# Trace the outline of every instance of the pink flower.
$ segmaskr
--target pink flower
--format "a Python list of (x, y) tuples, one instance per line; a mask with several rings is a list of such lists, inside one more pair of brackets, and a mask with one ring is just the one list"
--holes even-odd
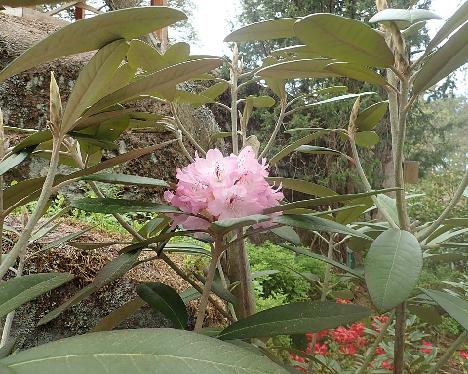
[(459, 354), (460, 357), (464, 360), (468, 359), (468, 351), (460, 351)]
[[(178, 181), (175, 193), (170, 191), (163, 193), (166, 201), (187, 214), (173, 214), (174, 224), (181, 225), (186, 229), (197, 230), (206, 230), (211, 222), (231, 218), (237, 218), (260, 213), (266, 208), (277, 206), (284, 197), (279, 188), (271, 187), (265, 179), (268, 175), (268, 167), (264, 158), (260, 164), (255, 157), (255, 153), (251, 147), (246, 147), (237, 155), (232, 154), (225, 158), (218, 149), (212, 149), (208, 151), (205, 158), (201, 158), (196, 155), (194, 162), (181, 169), (177, 169), (176, 177)], [(197, 215), (197, 218), (190, 215)]]

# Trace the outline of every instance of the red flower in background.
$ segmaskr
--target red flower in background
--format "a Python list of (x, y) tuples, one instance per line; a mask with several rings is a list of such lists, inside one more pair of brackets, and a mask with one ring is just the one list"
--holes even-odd
[(340, 352), (346, 355), (355, 355), (357, 352), (357, 347), (353, 344), (350, 343), (341, 347), (340, 348)]
[(394, 364), (389, 361), (390, 360), (386, 360), (382, 362), (381, 366), (383, 369), (392, 370), (393, 370), (394, 366), (392, 365)]
[(377, 355), (381, 355), (385, 354), (385, 350), (380, 346), (378, 346), (375, 351), (375, 352)]
[(380, 315), (382, 316), (376, 316), (372, 317), (373, 321), (371, 325), (372, 329), (377, 332), (379, 332), (381, 328), (381, 325), (385, 324), (388, 321), (389, 317), (385, 315)]
[(433, 347), (431, 342), (426, 341), (422, 341), (422, 345), (425, 347), (420, 348), (420, 352), (426, 354), (431, 354), (432, 352), (432, 347)]
[(468, 351), (460, 351), (459, 354), (460, 356), (463, 360), (468, 359)]

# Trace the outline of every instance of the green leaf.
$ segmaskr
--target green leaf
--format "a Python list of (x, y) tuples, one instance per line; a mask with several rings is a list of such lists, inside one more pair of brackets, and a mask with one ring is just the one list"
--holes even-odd
[(362, 132), (357, 132), (355, 135), (355, 141), (357, 145), (361, 147), (370, 148), (377, 144), (381, 140), (375, 131), (360, 131)]
[(288, 245), (282, 245), (283, 247), (288, 249), (298, 254), (313, 258), (322, 261), (340, 269), (346, 272), (355, 276), (360, 279), (363, 279), (363, 274), (357, 271), (346, 266), (341, 263), (328, 258), (328, 257), (311, 252), (309, 249), (293, 247)]
[(187, 329), (188, 325), (188, 315), (185, 304), (177, 292), (171, 287), (165, 284), (158, 282), (149, 282), (141, 284), (137, 288), (137, 292), (140, 297), (151, 306), (153, 310), (161, 313), (173, 322), (175, 328), (182, 329)]
[(159, 91), (166, 89), (175, 88), (176, 84), (186, 81), (200, 74), (211, 71), (222, 64), (224, 60), (217, 58), (208, 58), (204, 59), (192, 60), (173, 65), (146, 76), (102, 98), (90, 108), (86, 115), (93, 115), (115, 104), (134, 99), (142, 95), (151, 95)]
[(351, 62), (373, 67), (387, 67), (392, 66), (394, 62), (394, 58), (383, 37), (379, 33), (372, 29), (362, 22), (330, 14), (312, 14), (297, 21), (294, 26), (294, 30), (296, 35), (301, 41), (310, 46), (319, 53), (327, 57), (336, 58), (345, 62)]
[(412, 313), (416, 315), (422, 321), (433, 325), (437, 325), (441, 323), (442, 319), (436, 307), (430, 305), (426, 305), (408, 304), (408, 310)]
[(420, 246), (416, 238), (409, 232), (397, 229), (389, 229), (378, 236), (371, 245), (364, 264), (365, 273), (365, 277), (371, 298), (375, 306), (380, 310), (388, 310), (393, 308), (408, 298), (413, 290), (418, 280), (422, 267), (422, 254)]
[(465, 23), (468, 17), (468, 3), (464, 2), (457, 10), (443, 25), (434, 37), (427, 46), (426, 53), (430, 52), (434, 48), (438, 45), (451, 34), (455, 30), (461, 25)]
[[(71, 23), (41, 41), (29, 49), (8, 65), (0, 74), (0, 83), (12, 76), (28, 69), (56, 58), (99, 49), (108, 44), (119, 39), (129, 40), (144, 35), (182, 20), (187, 19), (185, 15), (177, 10), (165, 7), (143, 7), (141, 8), (131, 8), (108, 12), (91, 18)], [(77, 39), (77, 35), (82, 36)]]
[(424, 9), (401, 9), (389, 8), (381, 11), (374, 15), (374, 16), (368, 21), (372, 23), (377, 22), (384, 23), (392, 21), (397, 23), (400, 28), (407, 28), (412, 24), (420, 21), (424, 21), (434, 19), (440, 19), (440, 17), (432, 12), (428, 10)]
[(239, 228), (256, 224), (267, 221), (271, 218), (265, 215), (259, 214), (255, 214), (257, 215), (252, 215), (239, 218), (233, 218), (221, 220), (216, 221), (211, 224), (210, 227), (213, 231), (220, 232), (227, 232)]
[(163, 56), (154, 48), (146, 43), (139, 40), (135, 39), (130, 42), (130, 47), (127, 54), (127, 58), (129, 65), (136, 69), (140, 68), (146, 72), (151, 73), (156, 71), (168, 65)]
[(383, 76), (368, 68), (367, 67), (356, 64), (344, 62), (337, 62), (329, 64), (325, 68), (325, 69), (340, 76), (344, 76), (352, 79), (382, 86), (386, 86), (387, 82)]
[(196, 255), (201, 255), (210, 257), (211, 256), (211, 252), (207, 251), (204, 247), (201, 246), (188, 243), (168, 243), (164, 248), (164, 252), (173, 253), (178, 253)]
[(99, 321), (99, 323), (90, 331), (92, 332), (109, 331), (113, 329), (132, 315), (142, 308), (146, 304), (140, 297), (136, 297), (126, 303), (117, 308), (108, 315)]
[[(354, 94), (350, 94), (342, 95), (334, 97), (320, 101), (307, 104), (301, 107), (298, 107), (293, 109), (288, 112), (288, 114), (290, 114), (297, 111), (310, 108), (316, 106), (331, 103), (338, 101), (344, 100), (351, 99), (363, 96), (372, 95), (376, 93), (374, 92), (362, 92), (364, 93)], [(324, 131), (326, 131), (325, 128)]]
[(98, 51), (85, 66), (81, 71), (70, 95), (63, 116), (62, 121), (63, 131), (67, 132), (73, 129), (73, 125), (85, 110), (89, 106), (98, 98), (98, 94), (109, 84), (115, 72), (126, 55), (129, 47), (128, 43), (123, 40), (118, 40), (105, 46)]
[(164, 56), (163, 56), (165, 60), (171, 64), (177, 63), (185, 61), (189, 58), (190, 52), (190, 45), (187, 43), (183, 42), (179, 42), (172, 45), (165, 51)]
[(327, 78), (336, 76), (336, 74), (324, 69), (332, 60), (325, 58), (319, 58), (317, 59), (305, 59), (282, 62), (264, 67), (257, 71), (257, 75), (263, 78), (271, 78), (284, 80), (287, 79), (310, 78)]
[(312, 134), (310, 134), (290, 144), (284, 148), (271, 158), (269, 162), (270, 166), (274, 166), (275, 165), (283, 158), (292, 153), (300, 146), (308, 143), (322, 136), (325, 132), (323, 131), (317, 131), (316, 133)]
[(1, 283), (0, 284), (0, 317), (2, 317), (29, 301), (73, 279), (74, 275), (67, 273), (40, 273), (38, 274), (27, 275), (10, 279)]
[(283, 239), (291, 243), (298, 245), (302, 242), (299, 236), (291, 227), (287, 226), (282, 226), (275, 228), (271, 229), (271, 232)]
[(465, 23), (458, 31), (449, 38), (447, 42), (429, 57), (422, 67), (416, 74), (414, 79), (413, 90), (415, 93), (419, 93), (434, 85), (468, 61), (468, 23)]
[(462, 299), (447, 293), (447, 292), (438, 291), (436, 290), (422, 289), (423, 292), (432, 299), (438, 304), (453, 318), (462, 325), (465, 330), (468, 330), (468, 301)]
[(88, 212), (111, 214), (118, 213), (120, 214), (136, 212), (148, 212), (171, 213), (176, 213), (181, 211), (173, 207), (166, 205), (135, 200), (130, 200), (106, 198), (83, 198), (72, 201), (71, 206)]
[(251, 24), (234, 31), (224, 38), (224, 42), (238, 42), (255, 41), (288, 38), (294, 37), (293, 26), (296, 20), (291, 18), (284, 18), (282, 19), (272, 19)]
[(61, 236), (56, 240), (52, 242), (48, 243), (41, 248), (41, 251), (46, 251), (52, 248), (55, 248), (61, 246), (61, 245), (78, 238), (84, 234), (92, 229), (92, 227), (88, 227), (73, 233), (67, 235)]
[(80, 179), (87, 180), (98, 181), (98, 182), (115, 184), (124, 185), (137, 185), (151, 187), (161, 187), (168, 188), (170, 187), (168, 183), (162, 180), (158, 179), (133, 175), (114, 173), (103, 173), (99, 174), (93, 174)]
[(390, 197), (390, 196), (384, 194), (380, 194), (376, 196), (376, 197), (379, 203), (385, 210), (388, 214), (394, 221), (395, 222), (399, 222), (398, 210), (397, 209), (396, 199)]
[(47, 314), (39, 320), (38, 325), (44, 325), (57, 317), (64, 311), (80, 302), (100, 288), (110, 283), (119, 278), (131, 269), (134, 265), (138, 258), (140, 251), (134, 251), (121, 254), (103, 267), (97, 274), (93, 282), (79, 291), (74, 295), (58, 307)]
[(0, 363), (10, 368), (17, 374), (57, 374), (67, 373), (74, 374), (99, 373), (126, 374), (136, 372), (140, 374), (191, 374), (195, 373), (214, 374), (224, 373), (229, 374), (243, 373), (248, 374), (287, 374), (286, 370), (267, 358), (235, 345), (192, 332), (162, 328), (156, 329), (139, 329), (92, 333), (73, 337), (42, 345), (2, 359)]
[(222, 340), (243, 339), (266, 337), (281, 335), (303, 334), (309, 332), (317, 332), (326, 329), (334, 328), (343, 325), (368, 317), (370, 315), (370, 311), (362, 306), (349, 304), (338, 304), (327, 302), (297, 302), (268, 309), (235, 322), (223, 330), (217, 337)]
[(335, 220), (339, 223), (344, 224), (349, 224), (353, 222), (357, 219), (367, 210), (372, 206), (372, 199), (368, 197), (364, 197), (362, 198), (353, 200), (352, 203), (354, 204), (358, 204), (361, 206), (357, 206), (351, 209), (344, 210), (337, 213)]
[(200, 93), (202, 95), (211, 99), (214, 100), (224, 93), (229, 87), (229, 83), (224, 81), (223, 82), (219, 82), (213, 85)]
[(308, 154), (320, 154), (331, 155), (346, 156), (345, 154), (337, 150), (329, 148), (318, 146), (305, 145), (301, 145), (295, 150), (298, 152)]
[(455, 262), (464, 260), (465, 262), (468, 258), (468, 255), (466, 254), (450, 252), (446, 252), (448, 253), (441, 253), (424, 255), (423, 258), (425, 260), (429, 260), (432, 262), (436, 263), (440, 263)]
[(32, 148), (23, 149), (23, 150), (13, 154), (7, 158), (0, 162), (0, 175), (2, 175), (20, 164), (29, 157), (29, 156), (32, 152), (34, 148), (35, 147), (30, 147)]
[(309, 208), (322, 205), (328, 205), (332, 203), (348, 201), (358, 199), (362, 197), (370, 196), (393, 191), (400, 189), (398, 188), (390, 188), (388, 189), (376, 190), (363, 193), (351, 194), (338, 195), (328, 196), (312, 199), (299, 201), (265, 209), (263, 213), (268, 214), (281, 211), (285, 211), (298, 208)]
[(205, 96), (187, 91), (180, 90), (176, 90), (174, 97), (175, 102), (190, 104), (196, 107), (209, 103), (213, 103), (213, 100)]
[(346, 86), (330, 86), (332, 87), (327, 87), (320, 89), (314, 91), (315, 94), (320, 95), (335, 94), (344, 93), (348, 91), (348, 87)]
[(51, 130), (44, 130), (42, 131), (38, 131), (27, 137), (17, 144), (12, 150), (12, 152), (18, 152), (26, 148), (32, 147), (52, 139), (52, 135), (50, 131)]
[(356, 230), (349, 228), (348, 227), (332, 221), (318, 217), (309, 215), (286, 214), (274, 218), (273, 222), (285, 225), (308, 230), (313, 231), (325, 232), (334, 233), (340, 233), (346, 235), (355, 236), (365, 238), (371, 240), (372, 239)]
[[(284, 100), (287, 96), (287, 94), (285, 90), (285, 80), (279, 79), (267, 78), (266, 77), (265, 82), (270, 89), (274, 93), (279, 97), (279, 98)], [(268, 56), (263, 60), (262, 64), (262, 68), (264, 68), (268, 66), (274, 65), (279, 61), (274, 57), (272, 56)]]
[(369, 131), (373, 129), (381, 120), (384, 116), (387, 111), (388, 107), (388, 101), (383, 101), (374, 104), (367, 108), (363, 112), (359, 113), (356, 119), (355, 124), (357, 127), (358, 131)]
[(245, 99), (247, 100), (251, 100), (252, 102), (253, 107), (260, 108), (268, 108), (273, 106), (277, 103), (276, 102), (272, 97), (265, 95), (261, 96), (249, 96)]
[(268, 177), (267, 180), (270, 184), (279, 185), (281, 184), (283, 189), (285, 188), (300, 192), (306, 194), (322, 197), (327, 196), (338, 195), (336, 192), (324, 186), (311, 182), (299, 179), (288, 178), (276, 177)]

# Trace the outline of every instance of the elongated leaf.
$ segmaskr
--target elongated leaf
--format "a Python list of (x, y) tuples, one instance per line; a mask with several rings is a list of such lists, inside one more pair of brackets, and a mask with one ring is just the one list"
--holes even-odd
[(89, 212), (111, 214), (115, 213), (124, 214), (122, 213), (143, 212), (175, 213), (180, 212), (180, 211), (173, 207), (161, 204), (147, 202), (143, 201), (106, 198), (85, 198), (74, 200), (70, 206)]
[[(16, 374), (57, 374), (61, 373), (80, 374), (105, 373), (120, 374), (136, 373), (143, 374), (191, 374), (195, 373), (216, 374), (222, 373), (231, 374), (243, 373), (248, 374), (287, 374), (286, 370), (267, 358), (235, 345), (192, 332), (161, 328), (159, 329), (139, 329), (92, 333), (73, 337), (46, 344), (2, 359), (0, 363), (12, 369)], [(204, 349), (193, 349), (200, 346)]]
[(191, 60), (173, 65), (146, 76), (102, 98), (90, 108), (86, 115), (93, 115), (117, 103), (130, 100), (142, 95), (151, 95), (162, 90), (167, 89), (175, 88), (176, 84), (183, 82), (195, 77), (200, 74), (208, 72), (223, 64), (223, 60), (218, 58), (206, 58), (204, 59)]
[(384, 77), (372, 70), (364, 66), (356, 64), (344, 62), (336, 62), (330, 64), (325, 67), (325, 70), (327, 70), (338, 75), (369, 83), (378, 85), (386, 87), (387, 83)]
[(422, 289), (423, 292), (432, 299), (438, 304), (453, 318), (462, 325), (464, 329), (468, 330), (468, 301), (462, 299), (442, 291), (425, 289)]
[(213, 100), (217, 98), (225, 92), (229, 87), (229, 83), (227, 82), (219, 82), (204, 90), (201, 94), (204, 96), (209, 98)]
[(173, 322), (175, 328), (182, 329), (186, 329), (188, 325), (188, 319), (189, 317), (184, 302), (176, 291), (171, 287), (159, 282), (147, 282), (149, 283), (144, 283), (138, 286), (137, 291), (138, 295), (156, 311), (161, 313)]
[(276, 64), (261, 68), (257, 73), (257, 75), (263, 78), (286, 79), (311, 78), (324, 78), (336, 76), (335, 73), (325, 70), (325, 68), (332, 60), (324, 58), (319, 58), (317, 59), (305, 59), (281, 62)]
[(359, 131), (368, 131), (373, 129), (381, 120), (387, 111), (388, 107), (388, 101), (383, 101), (374, 104), (364, 110), (360, 113), (356, 119), (355, 123)]
[(448, 253), (443, 253), (424, 255), (423, 258), (424, 260), (428, 260), (435, 263), (440, 263), (455, 262), (465, 260), (465, 262), (468, 258), (468, 255), (466, 254), (450, 252), (446, 252)]
[(18, 152), (26, 148), (32, 147), (52, 139), (52, 135), (50, 131), (51, 130), (45, 130), (41, 131), (38, 131), (30, 135), (24, 139), (15, 146), (12, 151), (14, 152)]
[(197, 255), (201, 255), (210, 257), (211, 253), (201, 246), (188, 243), (168, 243), (164, 248), (164, 252), (169, 253), (177, 253)]
[(355, 133), (355, 141), (357, 145), (361, 147), (370, 148), (377, 144), (380, 140), (380, 139), (376, 132), (372, 131), (364, 131), (360, 132)]
[(329, 155), (346, 156), (341, 152), (337, 150), (325, 147), (315, 146), (305, 145), (301, 145), (295, 150), (298, 152), (308, 154), (322, 154)]
[(345, 62), (351, 62), (374, 67), (387, 67), (392, 66), (394, 62), (394, 58), (383, 37), (362, 22), (330, 14), (312, 14), (297, 21), (294, 26), (294, 30), (296, 35), (301, 41), (310, 46), (319, 53), (325, 56), (335, 58)]
[(158, 179), (145, 177), (134, 175), (123, 174), (115, 173), (102, 173), (100, 174), (94, 174), (81, 178), (84, 180), (89, 180), (96, 181), (104, 183), (119, 184), (124, 185), (138, 185), (150, 187), (161, 187), (168, 188), (170, 187), (168, 183), (162, 180)]
[(126, 55), (129, 47), (128, 43), (123, 40), (117, 40), (101, 48), (85, 66), (80, 73), (69, 98), (63, 116), (62, 121), (63, 131), (67, 132), (72, 129), (75, 122), (89, 105), (93, 104), (98, 94), (109, 84), (114, 73)]
[(272, 166), (276, 165), (281, 159), (292, 153), (300, 146), (308, 143), (322, 136), (325, 132), (321, 131), (317, 131), (316, 133), (312, 134), (310, 134), (292, 143), (284, 148), (275, 155), (270, 159), (269, 164)]
[(377, 190), (363, 193), (352, 194), (338, 195), (328, 196), (312, 199), (299, 201), (265, 209), (263, 213), (265, 214), (269, 214), (274, 212), (285, 211), (298, 208), (309, 208), (322, 205), (328, 205), (332, 203), (348, 201), (357, 199), (363, 197), (370, 196), (393, 191), (400, 189), (398, 188), (391, 188), (387, 189)]
[(234, 31), (224, 38), (224, 42), (239, 42), (254, 41), (287, 38), (294, 37), (293, 26), (296, 20), (291, 18), (284, 18), (282, 19), (275, 19), (254, 23), (246, 26)]
[(32, 152), (34, 148), (34, 147), (30, 148), (27, 148), (22, 150), (17, 153), (13, 153), (13, 154), (4, 160), (0, 162), (0, 175), (2, 175), (20, 164), (26, 159), (27, 159)]
[(273, 222), (307, 230), (324, 232), (339, 233), (346, 235), (361, 237), (371, 239), (365, 235), (356, 230), (349, 228), (348, 227), (332, 221), (314, 216), (307, 215), (287, 214), (273, 218)]
[(279, 185), (281, 184), (283, 188), (289, 189), (303, 193), (316, 196), (322, 197), (327, 196), (338, 195), (336, 192), (326, 187), (310, 182), (303, 180), (290, 178), (274, 177), (268, 177), (267, 179), (270, 184)]
[(356, 270), (350, 268), (346, 266), (341, 263), (328, 258), (328, 257), (314, 253), (309, 250), (304, 248), (300, 248), (287, 245), (282, 245), (283, 247), (288, 249), (298, 254), (313, 258), (322, 261), (331, 265), (346, 272), (355, 276), (360, 279), (363, 279), (364, 277), (362, 273)]
[(27, 7), (36, 5), (47, 4), (53, 4), (60, 3), (60, 1), (58, 0), (0, 0), (0, 5), (5, 5), (13, 7)]
[(112, 282), (120, 277), (130, 270), (138, 259), (140, 252), (137, 250), (132, 252), (128, 252), (120, 255), (104, 266), (97, 274), (93, 282), (79, 291), (74, 295), (58, 307), (47, 314), (39, 320), (38, 325), (42, 325), (47, 323), (59, 316), (65, 310), (77, 304), (96, 291), (100, 288)]
[(220, 220), (213, 222), (210, 226), (211, 229), (218, 232), (227, 232), (233, 230), (237, 228), (248, 226), (264, 222), (270, 219), (270, 217), (265, 215), (259, 214), (255, 214), (257, 215), (252, 215), (239, 218), (235, 218)]
[(413, 86), (413, 90), (417, 93), (419, 93), (434, 85), (468, 61), (468, 23), (465, 23), (455, 34), (451, 36), (447, 42), (432, 55), (427, 60), (423, 65), (421, 69), (416, 75)]
[(424, 9), (403, 9), (389, 8), (381, 11), (374, 15), (369, 21), (370, 23), (377, 22), (383, 23), (391, 21), (397, 22), (398, 25), (402, 28), (408, 27), (412, 24), (420, 21), (424, 21), (432, 19), (440, 19), (440, 17), (434, 13), (428, 10)]
[(323, 100), (320, 101), (307, 104), (301, 107), (295, 108), (289, 111), (288, 114), (290, 114), (299, 110), (307, 109), (316, 106), (331, 103), (338, 101), (351, 99), (356, 98), (362, 96), (372, 95), (376, 93), (374, 92), (362, 92), (364, 93), (354, 94), (350, 94), (342, 95)]
[(375, 306), (381, 310), (388, 310), (396, 306), (409, 297), (417, 282), (422, 268), (422, 253), (417, 239), (409, 232), (397, 229), (389, 229), (377, 237), (371, 245), (364, 264), (366, 281), (370, 295)]
[(0, 283), (0, 317), (2, 317), (29, 301), (73, 279), (74, 275), (67, 273), (38, 273), (40, 274), (25, 275), (25, 276), (13, 278), (7, 281)]
[(147, 303), (139, 297), (135, 297), (135, 298), (129, 301), (118, 308), (102, 319), (90, 332), (110, 331), (134, 314), (139, 310)]
[(426, 53), (430, 52), (434, 48), (447, 37), (462, 24), (465, 23), (468, 17), (468, 2), (463, 2), (459, 9), (446, 21), (434, 37), (427, 46)]
[(88, 19), (78, 21), (65, 26), (30, 48), (6, 67), (0, 74), (0, 82), (27, 69), (60, 57), (99, 49), (115, 40), (122, 39), (130, 40), (170, 25), (186, 18), (184, 14), (177, 10), (165, 7), (143, 7), (124, 9), (105, 13)]
[(88, 227), (77, 232), (71, 233), (71, 234), (59, 237), (58, 239), (52, 242), (46, 244), (41, 250), (42, 251), (46, 251), (52, 248), (55, 248), (61, 246), (61, 245), (80, 237), (81, 236), (85, 233), (91, 230), (92, 227)]
[(434, 325), (439, 325), (442, 321), (441, 316), (436, 306), (428, 305), (408, 304), (408, 310), (420, 318), (424, 322)]
[(361, 306), (349, 304), (338, 304), (327, 302), (296, 302), (265, 310), (238, 321), (229, 326), (218, 335), (218, 338), (222, 340), (243, 339), (281, 335), (303, 334), (307, 332), (315, 332), (347, 324), (367, 317), (371, 314), (369, 310)]
[(129, 50), (127, 54), (127, 58), (129, 65), (136, 69), (140, 68), (146, 72), (151, 73), (156, 71), (164, 67), (168, 64), (162, 55), (156, 49), (144, 42), (136, 39), (130, 42), (130, 46)]
[(282, 226), (275, 228), (271, 229), (271, 232), (283, 239), (291, 243), (298, 245), (302, 242), (299, 236), (291, 227), (287, 226)]

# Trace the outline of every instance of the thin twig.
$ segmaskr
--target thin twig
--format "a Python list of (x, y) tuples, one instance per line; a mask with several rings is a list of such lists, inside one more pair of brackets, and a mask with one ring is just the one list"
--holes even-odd
[(274, 143), (277, 135), (283, 123), (284, 116), (285, 116), (286, 105), (286, 101), (287, 100), (283, 99), (280, 104), (280, 113), (276, 124), (272, 134), (271, 135), (268, 141), (263, 150), (260, 154), (258, 158), (258, 159), (262, 159), (267, 153), (269, 149)]

